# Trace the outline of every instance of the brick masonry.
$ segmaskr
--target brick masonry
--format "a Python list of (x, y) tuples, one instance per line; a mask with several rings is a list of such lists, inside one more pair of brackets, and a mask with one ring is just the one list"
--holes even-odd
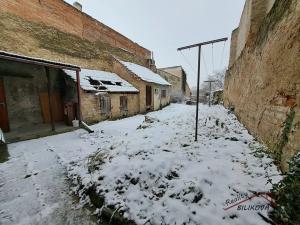
[(144, 58), (151, 58), (151, 52), (135, 43), (121, 34), (100, 22), (94, 19), (90, 16), (78, 10), (62, 0), (32, 0), (28, 1), (16, 0), (0, 0), (0, 11), (13, 14), (23, 18), (26, 20), (41, 23), (58, 29), (61, 31), (75, 35), (93, 42), (102, 41), (109, 43), (112, 47), (124, 48), (138, 56)]

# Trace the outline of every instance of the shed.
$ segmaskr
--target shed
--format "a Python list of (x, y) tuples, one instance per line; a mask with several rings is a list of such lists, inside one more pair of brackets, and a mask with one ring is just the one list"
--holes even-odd
[[(138, 99), (139, 90), (125, 80), (119, 77), (117, 74), (109, 72), (97, 70), (86, 69), (82, 69), (81, 73), (80, 82), (82, 101), (82, 113), (83, 119), (90, 124), (98, 122), (107, 119), (113, 119), (120, 118), (133, 115), (139, 113), (139, 97)], [(76, 77), (74, 71), (64, 70), (65, 74), (69, 77), (71, 81), (76, 82)]]
[[(64, 110), (65, 96), (66, 91), (61, 73), (61, 69), (74, 71), (78, 80), (79, 80), (80, 67), (69, 64), (21, 55), (13, 53), (0, 51), (0, 127), (3, 131), (7, 142), (12, 142), (29, 139), (65, 131), (66, 125)], [(77, 117), (80, 121), (80, 93), (76, 92), (77, 113)]]

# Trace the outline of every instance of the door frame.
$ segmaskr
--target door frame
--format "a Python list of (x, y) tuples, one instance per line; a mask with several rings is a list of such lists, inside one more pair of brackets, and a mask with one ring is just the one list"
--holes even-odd
[[(151, 110), (153, 102), (152, 95), (153, 89), (152, 91), (152, 86), (150, 85), (146, 85), (146, 108), (147, 110)], [(149, 102), (150, 104), (150, 105), (148, 104)]]
[(4, 84), (4, 80), (0, 78), (0, 96), (3, 95), (3, 98), (2, 103), (0, 98), (0, 107), (1, 108), (3, 112), (3, 116), (1, 113), (0, 116), (2, 115), (2, 119), (1, 117), (0, 119), (4, 124), (2, 128), (1, 128), (3, 132), (9, 132), (10, 130), (8, 114), (7, 105), (5, 90)]

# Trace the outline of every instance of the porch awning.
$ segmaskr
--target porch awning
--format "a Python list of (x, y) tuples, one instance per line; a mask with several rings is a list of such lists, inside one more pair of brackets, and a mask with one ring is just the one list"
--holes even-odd
[(71, 70), (76, 71), (81, 71), (80, 67), (71, 64), (67, 64), (55, 61), (50, 61), (45, 59), (26, 56), (13, 53), (10, 52), (0, 51), (0, 59), (8, 60), (23, 63), (30, 64), (48, 67), (52, 68), (63, 69)]

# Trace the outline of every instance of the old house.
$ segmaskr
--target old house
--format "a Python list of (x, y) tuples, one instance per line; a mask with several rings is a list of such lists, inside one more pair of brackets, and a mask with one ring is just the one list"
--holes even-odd
[(134, 63), (122, 61), (115, 58), (114, 65), (114, 71), (121, 77), (129, 82), (135, 87), (139, 90), (139, 102), (140, 112), (143, 113), (147, 111), (157, 110), (169, 104), (170, 102), (170, 90), (171, 84), (164, 79), (156, 73), (146, 67)]
[(181, 102), (183, 101), (191, 98), (191, 90), (187, 82), (187, 75), (185, 71), (182, 67), (183, 66), (175, 66), (173, 67), (161, 68), (157, 70), (158, 73), (172, 85), (170, 92), (171, 100), (173, 102)]
[[(14, 115), (9, 112), (10, 118), (18, 117), (14, 123), (11, 119), (10, 128), (21, 133), (21, 127), (26, 127), (30, 124), (46, 125), (50, 121), (51, 127), (55, 126), (57, 131), (60, 126), (71, 125), (73, 119), (82, 119), (90, 124), (106, 119), (114, 119), (158, 109), (170, 103), (170, 84), (150, 69), (155, 69), (155, 63), (151, 56), (151, 51), (139, 45), (133, 41), (85, 13), (80, 5), (76, 4), (73, 6), (61, 0), (45, 1), (19, 1), (1, 0), (0, 15), (0, 50), (26, 56), (26, 58), (38, 61), (49, 62), (48, 64), (61, 64), (60, 68), (51, 66), (46, 70), (42, 67), (27, 64), (20, 67), (9, 66), (13, 69), (20, 68), (12, 73), (26, 73), (7, 79), (8, 72), (4, 69), (0, 76), (4, 76), (3, 80), (6, 91), (6, 97), (11, 105), (8, 109), (24, 107), (24, 115), (21, 113)], [(48, 86), (45, 71), (49, 71), (50, 89), (53, 93), (47, 94)], [(17, 93), (19, 100), (24, 93), (23, 101), (13, 102)], [(80, 68), (89, 68), (84, 70), (80, 80), (79, 76)], [(46, 99), (50, 99), (53, 112), (49, 110), (51, 104), (47, 104)], [(68, 72), (69, 68), (77, 72), (75, 81), (75, 72)], [(5, 61), (2, 65), (6, 68), (9, 64)], [(25, 77), (26, 75), (26, 82), (18, 82)], [(33, 92), (34, 90), (34, 98), (28, 97)], [(9, 98), (10, 93), (15, 94)], [(29, 122), (26, 126), (21, 124)], [(15, 86), (20, 83), (20, 88)]]
[[(117, 75), (113, 73), (103, 71), (82, 69), (80, 75), (80, 89), (82, 110), (82, 120), (90, 124), (95, 123), (107, 119), (112, 119), (125, 117), (134, 115), (139, 113), (139, 90)], [(75, 86), (76, 80), (76, 75), (74, 71), (64, 70), (64, 71), (68, 78), (68, 85), (70, 90)]]

